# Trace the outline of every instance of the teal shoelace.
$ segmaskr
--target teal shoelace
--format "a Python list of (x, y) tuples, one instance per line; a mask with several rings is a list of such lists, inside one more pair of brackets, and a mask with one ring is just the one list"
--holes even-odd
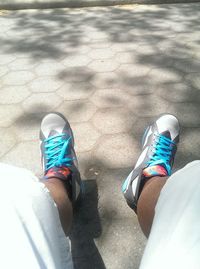
[(155, 144), (153, 152), (153, 156), (152, 154), (150, 161), (147, 164), (150, 166), (162, 164), (164, 164), (168, 173), (168, 175), (171, 175), (171, 171), (170, 160), (171, 160), (173, 147), (175, 144), (172, 140), (162, 135), (156, 135)]
[(70, 145), (71, 137), (67, 138), (69, 139), (63, 138), (67, 135), (65, 134), (62, 134), (58, 135), (52, 136), (46, 139), (45, 140), (45, 152), (47, 161), (46, 164), (46, 168), (45, 166), (46, 171), (53, 167), (57, 167), (66, 166), (66, 167), (71, 166), (73, 159), (74, 158), (66, 157), (66, 156), (71, 154), (70, 149)]

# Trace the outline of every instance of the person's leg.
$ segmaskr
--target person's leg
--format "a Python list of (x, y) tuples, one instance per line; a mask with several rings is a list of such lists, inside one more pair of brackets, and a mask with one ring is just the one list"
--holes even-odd
[[(48, 189), (30, 171), (23, 169), (0, 163), (1, 186), (0, 191), (0, 210), (1, 214), (0, 229), (0, 248), (1, 252), (0, 267), (9, 269), (14, 268), (18, 268), (23, 269), (27, 268), (32, 269), (46, 268), (57, 269), (73, 269), (69, 238), (64, 234), (58, 212), (58, 207), (55, 203)], [(65, 218), (69, 218), (67, 214)]]
[(171, 171), (178, 141), (179, 131), (178, 121), (172, 116), (166, 115), (161, 117), (149, 128), (145, 134), (143, 142), (143, 150), (135, 167), (126, 180), (123, 186), (123, 192), (129, 206), (134, 209), (137, 214), (142, 229), (147, 237), (149, 236), (146, 248), (141, 262), (140, 269), (153, 269), (157, 268), (168, 269), (175, 269), (179, 268), (186, 269), (190, 268), (195, 269), (199, 269), (200, 259), (200, 234), (199, 230), (200, 224), (200, 183), (199, 179), (200, 171), (200, 161), (194, 162), (188, 165), (171, 176)]
[(40, 181), (31, 173), (27, 170), (0, 164), (1, 183), (0, 194), (0, 210), (1, 214), (0, 231), (0, 235), (1, 239), (0, 246), (2, 257), (0, 263), (0, 267), (9, 269), (14, 267), (21, 268), (50, 268), (54, 269), (61, 268), (72, 269), (73, 267), (69, 241), (68, 235), (72, 220), (72, 208), (74, 204), (79, 197), (81, 181), (79, 172), (77, 166), (77, 161), (74, 149), (74, 144), (72, 131), (66, 119), (61, 115), (51, 113), (44, 118), (41, 125), (40, 137), (44, 176)]
[(153, 177), (145, 184), (138, 201), (137, 208), (137, 214), (138, 220), (142, 230), (146, 237), (148, 237), (151, 229), (155, 212), (155, 207), (157, 203), (160, 193), (167, 180), (168, 177)]
[(134, 168), (124, 182), (122, 190), (128, 204), (138, 215), (139, 220), (142, 229), (148, 237), (154, 214), (154, 209), (160, 192), (165, 183), (168, 176), (170, 177), (179, 138), (179, 131), (180, 129), (178, 120), (173, 115), (165, 114), (160, 117), (151, 125), (145, 131), (142, 142), (142, 151)]
[(140, 267), (140, 269), (153, 269), (157, 268), (168, 269), (175, 269), (179, 268), (186, 269), (190, 268), (195, 269), (199, 269), (200, 261), (200, 213), (200, 165), (200, 161), (196, 161), (189, 164), (169, 177), (162, 189), (155, 208), (155, 214), (151, 230)]
[(72, 204), (68, 196), (64, 182), (57, 178), (51, 178), (48, 180), (44, 180), (42, 181), (48, 189), (57, 206), (61, 222), (63, 230), (67, 236), (69, 232), (71, 227), (72, 222), (73, 212)]
[(58, 113), (51, 113), (46, 115), (43, 119), (41, 123), (40, 135), (41, 147), (41, 151), (44, 175), (42, 181), (50, 191), (51, 195), (55, 202), (58, 208), (60, 218), (63, 229), (66, 235), (68, 234), (72, 222), (73, 210), (73, 206), (76, 201), (80, 195), (80, 189), (81, 181), (79, 172), (78, 167), (76, 155), (74, 149), (74, 140), (72, 131), (70, 126), (68, 122), (64, 117), (64, 116)]

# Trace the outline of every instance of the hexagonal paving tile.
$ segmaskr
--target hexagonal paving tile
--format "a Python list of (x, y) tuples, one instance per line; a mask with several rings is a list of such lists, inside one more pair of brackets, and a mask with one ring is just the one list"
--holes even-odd
[(90, 99), (93, 103), (99, 107), (103, 108), (114, 107), (126, 107), (127, 103), (130, 98), (130, 97), (125, 91), (118, 89), (106, 89), (102, 90), (98, 90), (94, 93)]
[[(119, 254), (121, 250), (121, 241), (123, 245), (129, 244), (128, 252), (126, 253), (129, 257), (129, 263), (126, 263), (126, 268), (133, 268), (132, 260), (134, 257), (134, 268), (139, 268), (140, 256), (141, 258), (144, 247), (146, 241), (138, 226), (139, 226), (136, 216), (132, 215), (130, 208), (128, 208), (124, 198), (121, 192), (121, 188), (123, 179), (125, 179), (130, 172), (130, 167), (129, 169), (119, 169), (107, 170), (97, 177), (98, 191), (98, 210), (103, 227), (103, 240), (102, 242), (101, 237), (96, 239), (95, 241), (104, 261), (107, 268), (124, 268), (124, 261), (120, 258), (115, 261), (115, 259), (110, 259), (111, 251), (112, 253), (113, 247)], [(111, 231), (113, 227), (113, 223), (116, 228), (114, 234)], [(112, 245), (112, 249), (109, 253), (110, 243)], [(118, 224), (120, 228), (118, 232), (117, 229)], [(132, 240), (127, 240), (127, 235), (129, 239), (132, 238)], [(123, 253), (119, 256), (122, 257)], [(123, 238), (123, 233), (125, 237)], [(138, 263), (138, 266), (135, 264)], [(118, 237), (122, 237), (121, 239)]]
[(116, 59), (119, 63), (123, 64), (130, 63), (136, 63), (138, 62), (138, 58), (137, 51), (121, 51), (123, 52), (118, 52), (116, 55)]
[(169, 69), (163, 68), (154, 68), (156, 69), (152, 69), (149, 74), (148, 74), (151, 79), (152, 83), (157, 84), (168, 83), (177, 82), (181, 82), (181, 81), (183, 78), (183, 74), (179, 73), (175, 70), (173, 68)]
[[(89, 151), (85, 151), (83, 152), (77, 152), (77, 156), (78, 160), (79, 169), (81, 176), (82, 179), (89, 179), (96, 178), (96, 175), (94, 174), (98, 174), (98, 171), (95, 169), (91, 168), (92, 159), (94, 162), (94, 159), (91, 153), (93, 152)], [(75, 141), (75, 146), (77, 149), (76, 142), (76, 138)], [(91, 169), (93, 170), (91, 171), (87, 171)], [(73, 127), (73, 124), (72, 125)]]
[(35, 73), (40, 76), (53, 76), (57, 75), (65, 69), (65, 66), (55, 60), (56, 61), (50, 60), (46, 61), (44, 61), (35, 67)]
[(52, 111), (58, 107), (62, 102), (62, 99), (57, 95), (53, 93), (36, 93), (38, 94), (33, 94), (23, 102), (23, 106), (26, 112), (33, 113), (39, 113)]
[(178, 60), (179, 59), (191, 59), (193, 57), (194, 53), (194, 51), (190, 50), (187, 44), (182, 44), (184, 43), (180, 42), (174, 46), (172, 43), (172, 47), (168, 48), (163, 50), (166, 55), (170, 57), (174, 57)]
[(2, 80), (3, 84), (8, 85), (24, 85), (28, 83), (29, 82), (35, 78), (33, 77), (35, 77), (33, 73), (28, 71), (12, 71), (2, 77)]
[(74, 134), (75, 142), (75, 150), (78, 152), (90, 151), (97, 142), (98, 138), (100, 137), (100, 133), (89, 123), (73, 123), (71, 126)]
[(156, 85), (152, 84), (151, 81), (150, 76), (146, 75), (147, 76), (138, 76), (140, 77), (129, 76), (123, 75), (123, 76), (119, 78), (120, 82), (120, 88), (124, 91), (131, 95), (135, 96), (140, 95), (144, 95), (149, 94), (154, 92), (156, 88)]
[(16, 58), (16, 56), (12, 54), (0, 54), (0, 60), (1, 58), (0, 65), (5, 65), (15, 60)]
[(186, 79), (188, 79), (192, 86), (200, 90), (200, 73), (193, 73), (195, 74), (190, 74), (186, 76)]
[(117, 134), (113, 135), (105, 135), (101, 138), (99, 142), (99, 146), (95, 149), (94, 150), (94, 156), (98, 159), (103, 161), (107, 167), (112, 168), (132, 167), (138, 156), (139, 150), (137, 142), (131, 135), (127, 134)]
[(130, 99), (128, 105), (132, 112), (140, 117), (147, 117), (156, 116), (160, 114), (165, 113), (168, 111), (169, 103), (163, 99), (151, 94), (152, 95), (138, 96), (134, 96), (134, 98)]
[(115, 54), (116, 53), (112, 50), (108, 48), (102, 48), (100, 49), (92, 49), (89, 53), (88, 55), (93, 59), (107, 59), (112, 58)]
[(15, 71), (24, 70), (28, 70), (32, 69), (37, 65), (36, 61), (34, 61), (29, 58), (18, 58), (13, 61), (8, 65), (11, 70)]
[(4, 156), (1, 160), (7, 163), (16, 165), (17, 166), (29, 169), (35, 174), (39, 175), (41, 172), (41, 165), (39, 149), (39, 144), (38, 139), (34, 141), (22, 142), (18, 144)]
[(119, 79), (117, 75), (113, 72), (106, 72), (102, 73), (98, 73), (94, 75), (91, 81), (91, 83), (97, 88), (103, 89), (106, 88), (114, 88), (118, 87), (119, 83)]
[[(185, 161), (184, 165), (187, 162), (190, 162), (194, 160), (199, 160), (200, 144), (200, 135), (199, 137), (200, 132), (200, 128), (184, 128), (182, 131), (181, 138), (181, 142), (179, 146), (179, 150), (178, 150), (180, 154), (179, 155), (180, 160), (177, 158), (176, 157), (176, 162), (180, 162), (184, 160)], [(192, 144), (191, 142), (192, 140)]]
[(195, 60), (196, 58), (196, 56), (199, 55), (200, 44), (199, 44), (198, 40), (197, 36), (198, 36), (198, 33), (194, 33), (196, 34), (196, 37), (197, 39), (195, 40), (190, 39), (190, 36), (192, 39), (191, 35), (187, 37), (189, 37), (189, 42), (187, 42), (188, 53), (189, 55), (191, 54)]
[(67, 56), (62, 62), (63, 65), (67, 67), (77, 67), (84, 66), (88, 65), (91, 61), (91, 60), (88, 56), (84, 55), (75, 55), (71, 56)]
[(1, 114), (0, 121), (0, 127), (7, 127), (13, 124), (14, 121), (22, 115), (23, 115), (23, 112), (20, 106), (12, 104), (13, 105), (1, 105), (0, 108), (0, 116)]
[(3, 87), (1, 91), (0, 92), (0, 104), (11, 104), (18, 103), (26, 99), (30, 94), (29, 90), (24, 86), (7, 86)]
[(94, 104), (91, 103), (86, 100), (78, 100), (76, 101), (66, 101), (62, 103), (62, 105), (57, 108), (59, 112), (61, 112), (69, 121), (70, 122), (85, 122), (89, 120), (93, 115), (96, 111), (97, 109)]
[(132, 51), (136, 49), (138, 49), (136, 48), (140, 45), (136, 42), (135, 43), (133, 42), (122, 42), (120, 43), (111, 44), (113, 45), (111, 47), (113, 51), (117, 52), (121, 52)]
[(143, 56), (147, 55), (152, 54), (156, 55), (158, 53), (158, 49), (156, 45), (155, 47), (155, 44), (151, 44), (150, 42), (146, 42), (145, 44), (143, 43), (139, 43), (137, 47), (137, 52), (138, 56), (141, 55), (139, 56)]
[(94, 73), (88, 68), (84, 66), (85, 67), (75, 67), (67, 68), (56, 76), (61, 80), (68, 82), (85, 82), (89, 81), (94, 77)]
[[(124, 43), (114, 43), (113, 45), (112, 43), (111, 49), (115, 52), (126, 52), (127, 51), (125, 45), (124, 47)], [(129, 49), (131, 52), (134, 48), (135, 47), (129, 47)]]
[(30, 83), (30, 88), (32, 92), (53, 92), (57, 90), (62, 86), (63, 82), (55, 77), (51, 76), (43, 76), (45, 77), (40, 77), (36, 79)]
[[(1, 38), (6, 39), (7, 39), (8, 35), (7, 34), (11, 26), (7, 25), (3, 24), (5, 25), (2, 24), (3, 21), (2, 20), (0, 25), (1, 27)], [(4, 22), (5, 24), (5, 21)]]
[(139, 77), (147, 75), (150, 72), (151, 68), (147, 66), (146, 66), (136, 63), (132, 64), (122, 64), (119, 68), (118, 67), (117, 74), (119, 78), (124, 78), (122, 77), (128, 78)]
[(120, 219), (129, 218), (130, 216), (130, 211), (123, 196), (121, 192), (121, 188), (124, 180), (129, 174), (131, 170), (130, 168), (124, 168), (120, 169), (107, 169), (97, 176), (98, 191), (99, 195), (98, 200), (98, 206), (99, 212), (101, 219), (107, 218), (109, 213), (109, 217), (113, 219)]
[(157, 115), (145, 117), (138, 117), (134, 123), (133, 127), (132, 128), (131, 133), (141, 146), (141, 140), (147, 127), (158, 118), (159, 114)]
[(165, 54), (156, 52), (156, 53), (141, 55), (137, 55), (137, 59), (139, 63), (145, 65), (143, 66), (148, 66), (152, 68), (160, 68), (173, 66), (174, 60), (173, 58), (166, 55)]
[(186, 58), (188, 59), (176, 59), (173, 64), (173, 65), (176, 69), (186, 73), (190, 73), (199, 72), (200, 70), (200, 62), (197, 60), (190, 58)]
[(5, 128), (7, 129), (0, 128), (0, 142), (1, 148), (0, 153), (0, 157), (3, 157), (9, 150), (15, 146), (16, 142), (16, 138), (14, 134), (12, 129), (9, 129)]
[(24, 113), (23, 116), (12, 125), (14, 130), (15, 135), (19, 142), (20, 141), (29, 141), (39, 139), (39, 135), (40, 125), (43, 115), (44, 117), (43, 113), (35, 114), (28, 114)]
[(74, 100), (85, 99), (89, 97), (93, 92), (94, 90), (94, 85), (93, 87), (90, 83), (84, 82), (78, 82), (76, 83), (65, 83), (57, 92), (60, 96), (64, 98), (64, 100)]
[(120, 64), (118, 63), (113, 59), (112, 60), (110, 59), (105, 59), (103, 60), (94, 60), (87, 66), (91, 69), (96, 72), (110, 72), (116, 70), (118, 68)]
[(87, 33), (87, 37), (91, 40), (106, 40), (108, 36), (107, 33), (99, 31), (91, 31)]
[(200, 50), (198, 49), (195, 53), (194, 58), (195, 56), (195, 59), (199, 60), (200, 58)]
[(187, 102), (196, 100), (200, 100), (200, 92), (197, 90), (196, 90), (190, 86), (185, 83), (166, 83), (157, 88), (157, 92), (159, 96), (171, 102)]
[(86, 44), (88, 45), (81, 45), (81, 44), (77, 47), (74, 48), (74, 54), (86, 54), (91, 50), (88, 43)]
[(130, 111), (124, 108), (109, 108), (105, 109), (101, 110), (100, 110), (96, 112), (92, 120), (92, 122), (96, 128), (104, 134), (110, 134), (128, 132), (132, 127), (135, 120), (135, 118), (132, 114), (130, 117)]
[(90, 45), (88, 46), (92, 49), (101, 49), (110, 48), (112, 44), (108, 41), (109, 42), (104, 42), (97, 40), (91, 40), (88, 45)]
[(175, 49), (178, 44), (174, 44), (174, 41), (175, 40), (166, 38), (162, 40), (157, 43), (157, 46), (160, 51), (164, 52), (169, 51), (173, 48), (175, 47)]
[[(108, 211), (105, 217), (101, 221), (103, 226), (102, 229), (102, 235), (98, 238), (95, 239), (95, 243), (104, 262), (105, 268), (114, 269), (127, 268), (133, 268), (135, 269), (140, 267), (141, 258), (145, 247), (145, 239), (143, 234), (142, 234), (138, 224), (137, 218), (132, 214), (131, 210), (129, 211), (130, 217), (128, 218), (122, 218), (114, 219), (110, 216), (110, 212)], [(126, 249), (126, 262), (124, 259), (124, 253), (123, 249)], [(118, 257), (116, 259), (116, 253)]]
[(0, 77), (6, 74), (7, 72), (8, 74), (9, 69), (5, 66), (0, 66)]
[(172, 106), (172, 105), (168, 108), (168, 112), (169, 112), (177, 116), (177, 117), (180, 121), (181, 125), (185, 127), (199, 127), (200, 125), (200, 114), (199, 105), (200, 104), (192, 102), (194, 103), (177, 103), (177, 104)]
[(182, 32), (178, 33), (177, 32), (176, 39), (179, 40), (184, 43), (188, 46), (189, 41), (190, 42), (193, 42), (198, 40), (198, 34), (194, 31), (193, 33), (189, 32), (191, 33), (186, 32), (180, 33)]

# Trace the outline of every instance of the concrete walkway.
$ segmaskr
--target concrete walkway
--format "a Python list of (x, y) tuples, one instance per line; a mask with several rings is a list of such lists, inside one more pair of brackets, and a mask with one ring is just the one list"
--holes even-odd
[(199, 158), (200, 152), (200, 63), (200, 4), (184, 4), (180, 5), (144, 6), (130, 6), (107, 8), (95, 8), (75, 10), (68, 9), (37, 11), (2, 12), (0, 16), (0, 42), (1, 46), (0, 65), (0, 138), (1, 142), (0, 157), (2, 161), (31, 169), (39, 176), (41, 172), (38, 139), (38, 134), (41, 118), (48, 112), (53, 110), (61, 112), (69, 119), (75, 134), (76, 145), (82, 176), (85, 181), (86, 191), (85, 198), (75, 219), (74, 229), (72, 233), (72, 247), (76, 268), (83, 269), (137, 269), (139, 264), (145, 243), (145, 240), (138, 226), (136, 217), (127, 206), (121, 194), (121, 183), (131, 169), (140, 151), (141, 136), (146, 125), (160, 113), (169, 112), (176, 114), (179, 118), (182, 126), (182, 137), (176, 160), (176, 168), (181, 167), (189, 161)]

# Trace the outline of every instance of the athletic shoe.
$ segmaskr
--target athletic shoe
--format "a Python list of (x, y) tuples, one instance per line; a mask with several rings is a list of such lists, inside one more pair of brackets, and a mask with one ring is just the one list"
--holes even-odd
[(78, 163), (76, 155), (74, 149), (74, 139), (72, 130), (68, 122), (64, 117), (64, 116), (58, 113), (51, 113), (46, 115), (43, 119), (41, 123), (40, 136), (41, 148), (42, 164), (43, 162), (44, 179), (48, 179), (54, 177), (56, 177), (65, 182), (65, 185), (67, 189), (69, 196), (74, 204), (80, 196), (81, 188), (81, 181), (80, 174), (78, 168)]
[(129, 175), (125, 181), (122, 187), (122, 191), (127, 202), (130, 207), (136, 212), (137, 210), (137, 202), (146, 181), (150, 178), (154, 176), (170, 176), (179, 139), (179, 133), (180, 129), (178, 119), (174, 116), (169, 114), (165, 114), (160, 117), (150, 126), (146, 130), (143, 137), (142, 144), (142, 152), (134, 168)]

